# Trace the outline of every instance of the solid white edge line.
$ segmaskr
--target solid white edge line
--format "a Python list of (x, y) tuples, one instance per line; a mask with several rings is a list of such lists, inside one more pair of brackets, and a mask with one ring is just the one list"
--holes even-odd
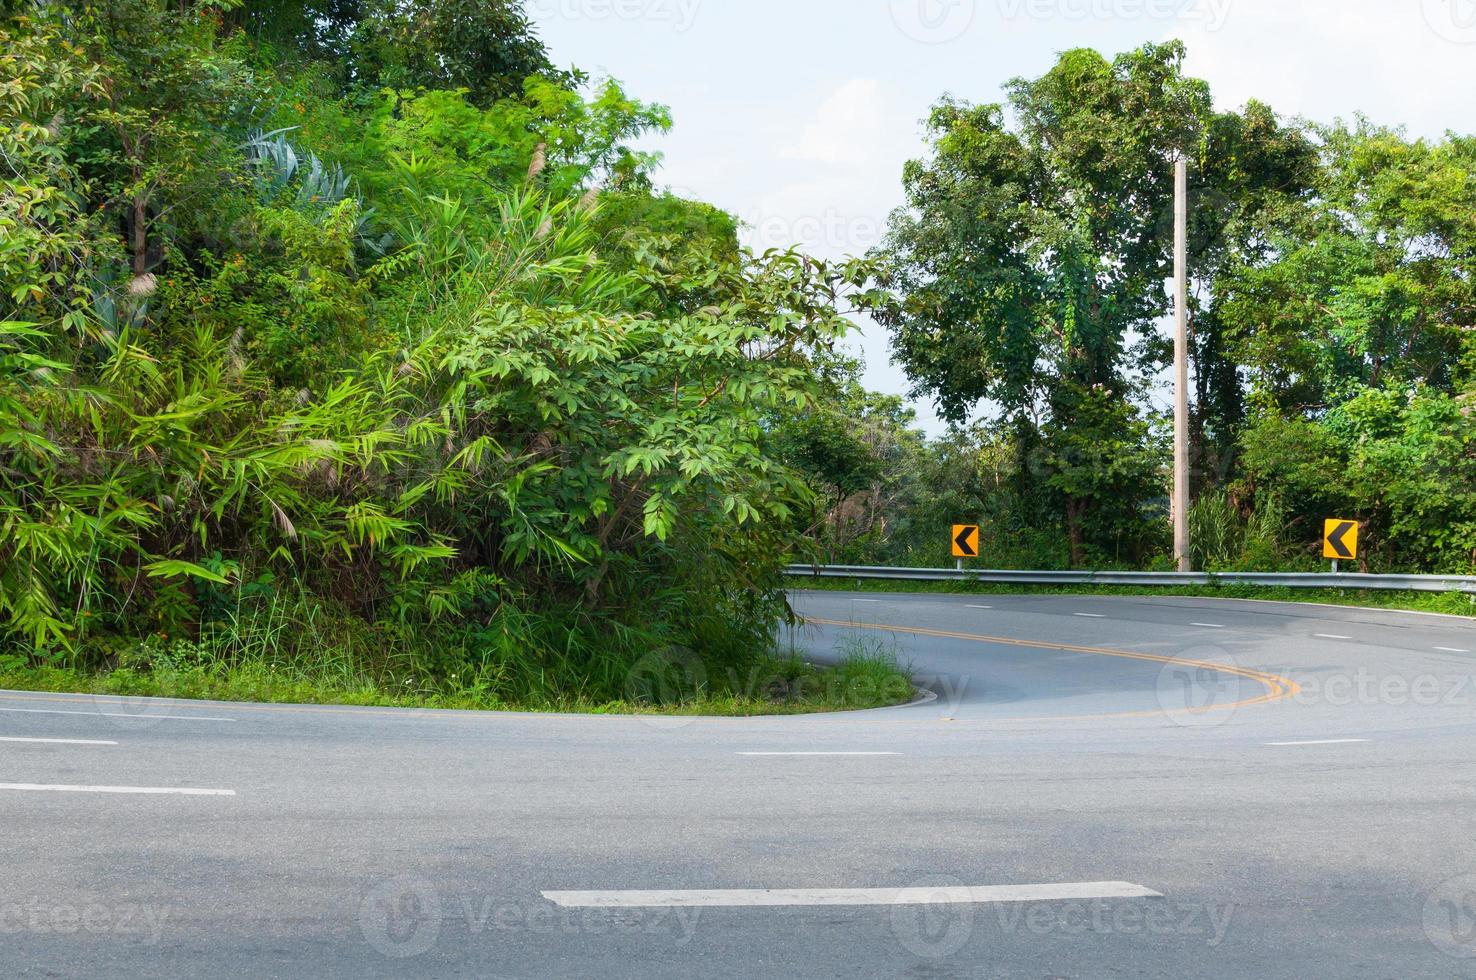
[(163, 713), (159, 714), (97, 711), (78, 711), (58, 709), (40, 709), (5, 707), (0, 707), (0, 712), (15, 713), (35, 713), (94, 717), (122, 718), (155, 721), (165, 720), (234, 723), (237, 719), (231, 718), (178, 715)]
[(0, 737), (0, 743), (56, 744), (103, 746), (117, 746), (119, 742), (108, 740), (98, 740), (51, 738), (7, 737)]
[(737, 907), (925, 905), (1060, 901), (1125, 898), (1163, 898), (1161, 893), (1127, 882), (1090, 882), (1058, 884), (850, 889), (635, 891), (543, 891), (541, 896), (562, 908)]
[(752, 757), (772, 757), (776, 756), (791, 757), (832, 757), (839, 756), (843, 757), (854, 756), (868, 757), (885, 756), (899, 756), (903, 753), (888, 751), (836, 751), (832, 752), (820, 751), (738, 751), (736, 755)]
[(1372, 740), (1357, 738), (1349, 739), (1335, 739), (1317, 740), (1274, 742), (1264, 743), (1269, 746), (1284, 747), (1367, 743)]
[(227, 789), (212, 789), (169, 787), (99, 786), (56, 784), (0, 783), (0, 790), (122, 794), (149, 795), (226, 796), (236, 796), (236, 791)]

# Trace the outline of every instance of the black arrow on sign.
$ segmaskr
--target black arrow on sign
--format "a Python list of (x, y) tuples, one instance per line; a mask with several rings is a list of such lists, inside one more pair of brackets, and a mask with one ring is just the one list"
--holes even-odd
[(1355, 556), (1343, 539), (1358, 526), (1353, 522), (1343, 522), (1328, 536), (1327, 541), (1342, 559), (1351, 559)]
[(956, 546), (969, 557), (977, 557), (977, 552), (971, 543), (971, 539), (976, 531), (974, 527), (965, 527), (961, 531), (955, 541)]

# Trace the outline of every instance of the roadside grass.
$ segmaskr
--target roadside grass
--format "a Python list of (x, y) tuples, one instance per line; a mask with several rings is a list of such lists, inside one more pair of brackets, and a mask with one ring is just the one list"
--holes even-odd
[(273, 658), (271, 650), (228, 657), (215, 655), (217, 649), (182, 640), (167, 644), (145, 641), (136, 648), (142, 651), (109, 668), (93, 669), (68, 665), (26, 665), (13, 658), (0, 663), (0, 688), (19, 691), (237, 702), (391, 707), (419, 709), (602, 714), (606, 715), (761, 716), (860, 710), (905, 703), (915, 694), (910, 677), (887, 651), (856, 646), (839, 649), (835, 665), (815, 665), (792, 653), (758, 657), (742, 667), (717, 667), (686, 651), (660, 650), (635, 663), (624, 686), (625, 696), (614, 699), (561, 695), (509, 698), (499, 695), (487, 675), (433, 677), (416, 673), (406, 676), (363, 669), (345, 649), (304, 660)]
[(1214, 586), (1158, 587), (1098, 585), (1029, 585), (959, 581), (929, 582), (833, 578), (796, 578), (792, 591), (822, 591), (907, 594), (930, 593), (973, 595), (1175, 596), (1337, 605), (1341, 606), (1437, 613), (1476, 618), (1476, 595), (1461, 593), (1388, 592), (1345, 589), (1294, 589), (1236, 585)]

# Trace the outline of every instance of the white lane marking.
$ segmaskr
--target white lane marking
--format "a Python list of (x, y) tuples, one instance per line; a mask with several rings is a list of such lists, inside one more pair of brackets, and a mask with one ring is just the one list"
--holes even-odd
[(1350, 636), (1331, 634), (1324, 634), (1320, 633), (1314, 635), (1318, 638), (1337, 640), (1351, 640), (1354, 638)]
[(1223, 624), (1205, 623), (1191, 623), (1192, 626), (1204, 628), (1219, 629), (1223, 629), (1227, 628)]
[(1264, 743), (1269, 746), (1285, 747), (1346, 744), (1367, 743), (1372, 740), (1366, 739), (1352, 738), (1354, 739), (1336, 739), (1278, 742)]
[(871, 757), (880, 756), (901, 756), (901, 752), (879, 751), (836, 751), (832, 752), (822, 751), (742, 751), (735, 753), (740, 756), (759, 757), (788, 756), (814, 757), (853, 756)]
[(543, 891), (542, 896), (560, 907), (571, 908), (738, 907), (919, 905), (1059, 901), (1122, 898), (1163, 898), (1161, 893), (1127, 882), (1092, 882), (1059, 884), (851, 889), (636, 891)]
[(84, 745), (101, 746), (117, 746), (119, 742), (108, 740), (95, 740), (51, 738), (4, 737), (0, 737), (0, 742), (9, 743), (50, 744)]
[(984, 610), (991, 610), (995, 607), (986, 605), (968, 605), (967, 608), (977, 609)]
[(0, 707), (0, 712), (17, 713), (32, 713), (137, 719), (146, 720), (150, 722), (166, 720), (233, 723), (238, 719), (230, 718), (163, 714), (152, 714), (121, 712), (87, 711), (79, 711), (56, 709), (35, 709)]
[(1074, 613), (1074, 616), (1082, 618), (1107, 618), (1105, 614)]
[(0, 790), (69, 792), (88, 793), (168, 795), (211, 796), (236, 796), (235, 790), (173, 787), (164, 788), (152, 787), (113, 786), (13, 783), (0, 783)]
[(861, 599), (857, 598), (852, 600), (853, 602), (860, 603), (880, 603), (884, 600), (866, 599)]
[(1435, 647), (1435, 651), (1457, 654), (1466, 654), (1470, 652), (1469, 650), (1465, 649), (1445, 647)]

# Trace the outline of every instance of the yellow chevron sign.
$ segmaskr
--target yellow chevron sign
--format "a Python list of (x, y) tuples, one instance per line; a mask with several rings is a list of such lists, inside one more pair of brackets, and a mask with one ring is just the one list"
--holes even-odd
[(1333, 560), (1355, 560), (1358, 555), (1359, 525), (1357, 521), (1331, 519), (1326, 521), (1324, 539), (1324, 557)]

